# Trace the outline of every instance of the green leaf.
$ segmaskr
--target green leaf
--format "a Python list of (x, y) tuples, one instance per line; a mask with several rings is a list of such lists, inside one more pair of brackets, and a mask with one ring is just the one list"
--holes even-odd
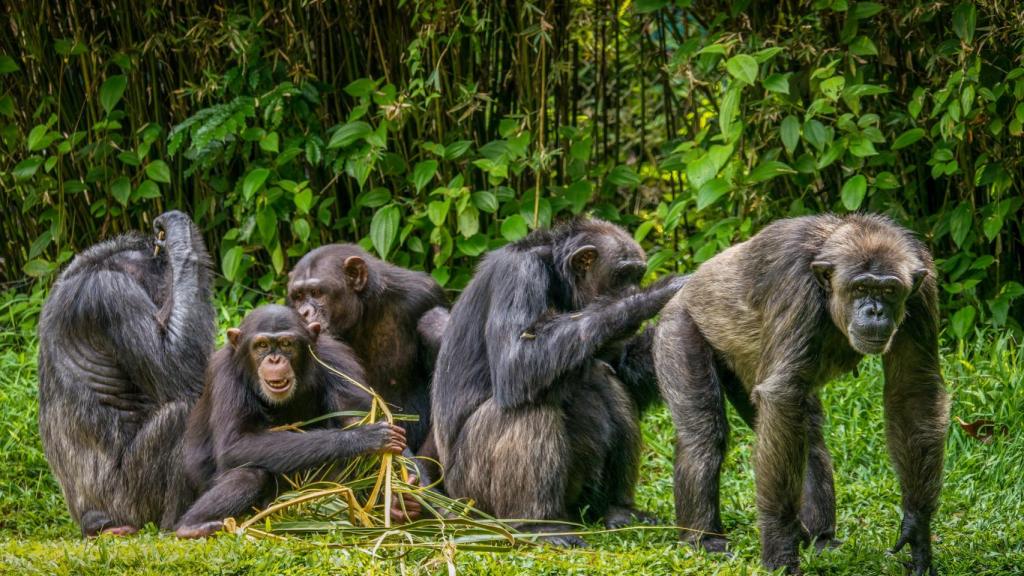
[(239, 246), (235, 246), (227, 251), (224, 255), (222, 262), (222, 271), (224, 275), (229, 282), (235, 282), (241, 267), (243, 253), (243, 249)]
[(392, 204), (382, 208), (375, 213), (370, 225), (370, 239), (375, 250), (381, 258), (386, 260), (389, 253), (394, 245), (399, 230), (400, 218), (400, 212), (398, 207)]
[(44, 259), (38, 258), (28, 261), (23, 267), (23, 272), (28, 276), (36, 278), (45, 276), (50, 274), (57, 269), (57, 264), (56, 264)]
[(147, 165), (145, 170), (147, 177), (157, 182), (166, 183), (171, 183), (170, 171), (168, 166), (163, 160), (155, 160)]
[(292, 221), (292, 228), (293, 232), (301, 241), (304, 244), (308, 243), (311, 232), (311, 227), (308, 221), (303, 218), (298, 218)]
[(310, 211), (313, 201), (313, 193), (311, 189), (306, 188), (295, 194), (293, 200), (296, 207), (301, 213), (306, 214)]
[(269, 246), (273, 244), (277, 234), (277, 216), (274, 210), (269, 206), (264, 206), (256, 215), (256, 221), (262, 242), (264, 246)]
[(925, 134), (925, 130), (921, 128), (913, 128), (906, 131), (896, 138), (891, 147), (892, 150), (899, 150), (908, 146), (920, 140)]
[(100, 104), (108, 115), (122, 98), (126, 88), (127, 80), (124, 75), (115, 75), (105, 80), (100, 89)]
[(514, 214), (505, 219), (502, 223), (501, 228), (501, 233), (504, 238), (511, 242), (516, 241), (524, 237), (528, 234), (528, 226), (524, 217), (519, 214)]
[(848, 210), (853, 211), (858, 209), (862, 204), (866, 194), (867, 188), (867, 181), (864, 175), (858, 174), (846, 181), (841, 190), (841, 197), (843, 205)]
[(722, 178), (715, 178), (702, 185), (697, 194), (697, 210), (701, 210), (715, 203), (717, 200), (730, 191), (731, 187), (728, 181)]
[(972, 211), (970, 205), (965, 202), (960, 202), (950, 215), (950, 233), (955, 244), (961, 248), (969, 233), (973, 222)]
[(891, 172), (887, 171), (883, 171), (878, 174), (875, 179), (875, 184), (876, 188), (886, 190), (896, 189), (900, 187), (900, 183), (896, 176)]
[(762, 84), (766, 90), (773, 92), (784, 94), (789, 94), (789, 80), (790, 74), (771, 73), (769, 76), (762, 80)]
[(458, 158), (465, 154), (471, 146), (472, 142), (468, 140), (463, 140), (461, 141), (453, 142), (445, 147), (443, 156), (445, 160), (453, 160)]
[(792, 155), (800, 139), (800, 123), (796, 116), (790, 115), (783, 120), (780, 126), (780, 136), (786, 150)]
[(145, 179), (134, 192), (133, 199), (152, 199), (161, 197), (159, 186), (151, 180)]
[(9, 117), (13, 117), (14, 113), (14, 107), (13, 98), (9, 95), (5, 95), (0, 98), (0, 115)]
[(495, 213), (499, 207), (499, 201), (493, 192), (487, 191), (477, 191), (472, 194), (472, 200), (474, 205), (480, 210), (487, 213)]
[(13, 170), (12, 173), (16, 181), (24, 181), (32, 178), (41, 164), (43, 163), (43, 158), (37, 156), (33, 156), (23, 160), (16, 165)]
[(746, 180), (751, 183), (756, 183), (768, 180), (783, 174), (792, 174), (797, 172), (786, 164), (780, 161), (769, 160), (762, 162), (749, 173)]
[(611, 169), (606, 179), (615, 186), (630, 188), (634, 188), (640, 183), (640, 179), (635, 170), (629, 166), (623, 165), (618, 165)]
[(450, 199), (440, 201), (438, 200), (430, 202), (427, 208), (427, 213), (428, 217), (435, 227), (440, 227), (445, 223), (450, 209)]
[(865, 19), (875, 15), (882, 11), (884, 7), (882, 4), (875, 2), (859, 2), (853, 7), (852, 16), (856, 19)]
[(636, 0), (634, 3), (634, 9), (637, 14), (644, 14), (656, 11), (668, 5), (670, 1), (666, 0)]
[(955, 335), (959, 339), (964, 339), (973, 327), (976, 315), (976, 311), (973, 306), (968, 305), (956, 312), (951, 319), (951, 326)]
[(369, 208), (376, 208), (384, 205), (391, 201), (392, 196), (390, 192), (387, 188), (377, 187), (371, 190), (365, 191), (358, 195), (355, 202), (358, 207)]
[(470, 205), (462, 209), (459, 213), (457, 219), (458, 231), (464, 238), (468, 238), (476, 234), (479, 230), (479, 212), (476, 207)]
[(731, 125), (735, 117), (739, 110), (741, 95), (740, 86), (734, 85), (727, 90), (720, 105), (719, 114), (720, 129), (726, 141), (730, 141), (732, 136), (730, 132)]
[(811, 119), (805, 122), (803, 131), (804, 139), (819, 151), (824, 151), (830, 142), (828, 131), (824, 125), (819, 121), (815, 119)]
[(459, 238), (457, 241), (457, 246), (462, 253), (470, 257), (475, 257), (487, 250), (487, 237), (479, 233), (467, 238)]
[(279, 150), (279, 135), (275, 132), (271, 132), (264, 135), (259, 142), (259, 147), (264, 151), (271, 153), (277, 153)]
[(364, 138), (372, 132), (370, 125), (362, 121), (353, 121), (340, 126), (332, 135), (327, 147), (329, 149), (334, 149), (348, 146), (360, 139)]
[(822, 93), (829, 99), (834, 101), (838, 98), (845, 86), (845, 79), (841, 76), (834, 76), (821, 82), (819, 87)]
[(717, 173), (717, 169), (710, 155), (706, 154), (700, 157), (695, 161), (688, 163), (686, 170), (687, 180), (692, 188), (697, 189), (701, 188), (704, 184), (714, 178)]
[(987, 239), (991, 242), (995, 240), (1003, 226), (1003, 218), (998, 214), (993, 213), (984, 219), (983, 224), (983, 231)]
[(412, 176), (412, 181), (417, 192), (423, 189), (434, 177), (437, 171), (438, 163), (436, 160), (426, 160), (417, 163), (414, 168)]
[(0, 75), (4, 75), (9, 74), (15, 72), (19, 70), (18, 66), (14, 59), (8, 55), (4, 54), (0, 54)]
[(775, 46), (760, 50), (753, 54), (753, 56), (758, 63), (763, 63), (771, 59), (783, 51), (782, 47)]
[(243, 182), (243, 197), (248, 201), (262, 187), (270, 173), (269, 169), (263, 168), (257, 168), (250, 171), (246, 176)]
[(113, 181), (111, 184), (111, 195), (123, 206), (127, 206), (131, 193), (131, 184), (129, 178), (122, 176)]
[(34, 127), (29, 133), (27, 137), (27, 147), (29, 151), (38, 151), (48, 146), (56, 136), (47, 139), (47, 134), (49, 131), (49, 126), (45, 124), (41, 124)]
[(964, 42), (969, 44), (972, 42), (976, 26), (976, 10), (974, 1), (963, 1), (954, 9), (953, 16), (953, 29), (957, 36)]
[(748, 85), (753, 85), (756, 80), (758, 69), (758, 64), (755, 58), (746, 54), (739, 54), (728, 59), (726, 63), (726, 68), (729, 74)]
[(878, 54), (877, 46), (866, 36), (858, 36), (854, 41), (850, 43), (849, 48), (852, 53), (859, 56), (874, 56)]
[(366, 78), (361, 78), (352, 82), (345, 87), (344, 90), (347, 94), (356, 98), (360, 98), (368, 96), (374, 91), (376, 84), (373, 80)]
[(876, 155), (878, 154), (872, 142), (866, 137), (860, 134), (855, 134), (850, 136), (849, 150), (853, 155), (860, 158), (864, 158)]

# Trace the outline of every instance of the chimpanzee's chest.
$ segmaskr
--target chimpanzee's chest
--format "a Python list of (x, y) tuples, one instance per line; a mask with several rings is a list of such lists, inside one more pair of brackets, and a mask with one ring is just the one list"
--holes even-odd
[(863, 356), (851, 347), (846, 337), (837, 330), (833, 329), (826, 332), (819, 341), (820, 343), (809, 363), (810, 379), (817, 388), (836, 378), (855, 369)]

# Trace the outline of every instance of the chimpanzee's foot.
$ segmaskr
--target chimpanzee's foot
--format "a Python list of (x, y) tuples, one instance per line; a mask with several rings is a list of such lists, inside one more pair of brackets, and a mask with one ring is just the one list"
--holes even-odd
[(660, 522), (658, 518), (650, 513), (626, 506), (610, 506), (605, 515), (604, 522), (607, 528), (612, 529), (620, 528), (635, 524), (658, 525)]
[(843, 541), (830, 536), (819, 536), (813, 539), (813, 543), (816, 553), (820, 553), (824, 551), (839, 548), (843, 543)]
[(191, 539), (204, 538), (212, 535), (220, 531), (225, 527), (222, 521), (211, 521), (204, 523), (179, 527), (176, 531), (176, 536), (185, 539)]
[(121, 526), (116, 526), (103, 529), (100, 533), (100, 535), (110, 535), (119, 537), (132, 535), (138, 532), (139, 528), (128, 525), (123, 525)]
[(560, 533), (565, 532), (573, 531), (573, 526), (568, 524), (561, 525), (557, 524), (526, 524), (518, 527), (520, 531), (540, 534), (553, 533), (549, 535), (542, 536), (539, 540), (553, 546), (567, 548), (583, 548), (588, 547), (587, 542), (579, 536)]

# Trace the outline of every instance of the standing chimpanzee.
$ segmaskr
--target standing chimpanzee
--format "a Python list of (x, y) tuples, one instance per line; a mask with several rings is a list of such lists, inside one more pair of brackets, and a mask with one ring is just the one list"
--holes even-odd
[(832, 545), (835, 531), (835, 499), (831, 461), (823, 436), (824, 415), (817, 391), (826, 381), (855, 368), (864, 354), (882, 354), (885, 376), (884, 402), (889, 451), (902, 487), (903, 520), (895, 550), (910, 544), (915, 573), (933, 573), (930, 524), (942, 484), (944, 442), (948, 421), (948, 402), (939, 368), (937, 294), (931, 255), (908, 231), (878, 215), (823, 215), (782, 220), (703, 264), (663, 312), (654, 348), (660, 384), (676, 425), (675, 497), (678, 524), (688, 529), (681, 537), (710, 550), (723, 551), (727, 546), (719, 513), (719, 477), (728, 435), (723, 396), (758, 433), (754, 464), (764, 566), (799, 572), (798, 544), (813, 539), (819, 548)]
[(219, 530), (225, 517), (240, 515), (273, 498), (280, 483), (277, 476), (340, 462), (344, 459), (377, 452), (401, 454), (405, 451), (405, 433), (402, 428), (382, 422), (345, 430), (340, 417), (316, 423), (307, 431), (270, 430), (278, 426), (310, 420), (328, 413), (370, 409), (370, 396), (317, 362), (310, 353), (311, 349), (325, 364), (359, 382), (363, 377), (362, 370), (348, 346), (321, 335), (319, 323), (306, 324), (294, 310), (280, 305), (267, 305), (250, 312), (239, 327), (227, 330), (229, 343), (212, 356), (203, 394), (191, 416), (185, 442), (186, 468), (191, 485), (202, 495), (180, 520), (177, 535), (188, 538), (207, 536)]
[(436, 306), (438, 317), (443, 321), (447, 299), (441, 287), (427, 274), (401, 268), (375, 258), (357, 246), (349, 244), (335, 244), (320, 247), (305, 255), (289, 274), (288, 301), (309, 322), (319, 322), (326, 332), (350, 345), (356, 353), (365, 371), (368, 384), (399, 412), (417, 415), (420, 421), (408, 423), (409, 447), (419, 455), (437, 459), (437, 454), (430, 434), (430, 381), (443, 322), (425, 322), (419, 327), (433, 333), (418, 332), (418, 322)]
[(188, 505), (190, 496), (182, 472), (180, 439), (184, 433), (188, 411), (202, 391), (202, 374), (213, 346), (214, 314), (211, 300), (209, 259), (199, 232), (187, 216), (179, 212), (167, 212), (154, 221), (156, 238), (133, 234), (103, 242), (78, 255), (58, 279), (44, 307), (39, 324), (39, 426), (46, 457), (62, 487), (71, 514), (86, 537), (102, 533), (129, 534), (151, 521), (169, 529)]
[[(432, 396), (435, 436), (446, 475), (445, 488), (452, 497), (471, 497), (482, 510), (506, 518), (569, 520), (585, 509), (590, 518), (603, 517), (610, 527), (645, 517), (633, 508), (640, 444), (637, 407), (603, 356), (610, 349), (621, 355), (620, 341), (632, 337), (643, 322), (657, 314), (683, 282), (675, 277), (642, 291), (636, 288), (646, 269), (644, 252), (625, 231), (605, 221), (578, 219), (549, 230), (536, 231), (520, 241), (488, 254), (454, 307), (437, 361)], [(522, 529), (542, 533), (565, 529), (548, 523), (528, 523)], [(549, 536), (547, 540), (556, 545), (585, 545), (577, 537)]]

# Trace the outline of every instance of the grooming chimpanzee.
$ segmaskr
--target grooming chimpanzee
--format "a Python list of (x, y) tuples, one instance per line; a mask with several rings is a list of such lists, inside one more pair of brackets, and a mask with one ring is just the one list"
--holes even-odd
[[(646, 269), (644, 252), (624, 230), (603, 221), (580, 219), (546, 231), (536, 231), (524, 239), (487, 255), (454, 307), (438, 358), (432, 393), (435, 436), (446, 475), (445, 488), (451, 496), (474, 498), (478, 507), (499, 517), (546, 520), (569, 520), (585, 509), (591, 518), (603, 517), (610, 527), (645, 517), (634, 509), (633, 497), (640, 444), (637, 407), (604, 356), (618, 361), (625, 356), (621, 341), (632, 337), (643, 322), (657, 314), (683, 282), (675, 277), (642, 291), (636, 288)], [(565, 528), (536, 522), (521, 527), (536, 532), (560, 531)], [(551, 536), (546, 539), (557, 545), (584, 545), (580, 538)]]
[(822, 406), (817, 393), (824, 383), (855, 368), (864, 354), (882, 354), (885, 376), (884, 403), (889, 451), (902, 488), (903, 519), (895, 549), (910, 545), (915, 573), (933, 573), (929, 524), (941, 490), (948, 403), (939, 367), (937, 294), (932, 258), (920, 241), (885, 217), (874, 215), (823, 215), (782, 220), (769, 226), (748, 241), (730, 248), (702, 265), (664, 310), (654, 346), (659, 381), (676, 425), (675, 499), (678, 524), (689, 529), (681, 537), (715, 552), (727, 548), (719, 512), (719, 475), (728, 436), (723, 397), (728, 398), (758, 435), (754, 463), (764, 566), (798, 572), (800, 541), (814, 540), (819, 548), (834, 544), (835, 500), (831, 460), (824, 442)]
[(424, 322), (420, 328), (429, 332), (419, 333), (416, 325), (429, 310), (440, 307), (439, 318), (443, 319), (447, 299), (442, 289), (428, 274), (404, 269), (375, 258), (357, 246), (349, 244), (334, 244), (320, 247), (306, 254), (289, 274), (288, 301), (308, 322), (319, 322), (326, 332), (350, 345), (356, 353), (365, 371), (368, 384), (400, 413), (419, 415), (419, 422), (407, 422), (409, 447), (419, 455), (437, 459), (436, 449), (430, 435), (430, 410), (429, 387), (443, 322)]
[(377, 452), (404, 453), (406, 433), (400, 428), (383, 422), (346, 430), (338, 429), (344, 422), (337, 418), (312, 425), (308, 431), (270, 430), (278, 426), (309, 420), (336, 411), (370, 410), (370, 396), (320, 364), (310, 355), (310, 345), (323, 362), (359, 382), (364, 374), (348, 346), (320, 334), (319, 324), (307, 324), (292, 308), (270, 304), (250, 312), (239, 327), (227, 330), (229, 343), (212, 356), (204, 392), (191, 416), (185, 442), (186, 468), (190, 483), (202, 495), (180, 520), (177, 534), (182, 537), (203, 537), (219, 530), (225, 517), (240, 515), (275, 496), (279, 475), (315, 468), (358, 456)]
[(211, 300), (209, 258), (198, 230), (184, 213), (170, 211), (154, 220), (155, 238), (132, 233), (96, 245), (77, 256), (57, 280), (44, 307), (39, 324), (39, 426), (46, 457), (63, 490), (71, 514), (85, 536), (132, 533), (150, 521), (169, 529), (191, 501), (182, 470), (181, 439), (189, 410), (202, 391), (202, 374), (213, 346), (214, 316)]

